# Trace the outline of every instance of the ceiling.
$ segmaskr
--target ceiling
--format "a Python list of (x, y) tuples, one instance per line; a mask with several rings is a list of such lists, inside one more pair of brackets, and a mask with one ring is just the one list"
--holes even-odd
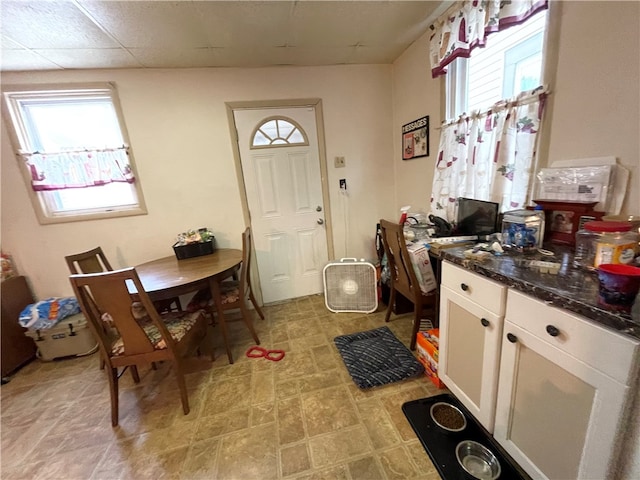
[(451, 1), (399, 1), (393, 0), (343, 1), (319, 1), (309, 0), (287, 1), (200, 1), (126, 0), (122, 1), (56, 0), (1, 0), (0, 8), (1, 71), (19, 71), (83, 69), (224, 67), (256, 67), (278, 65), (297, 65), (390, 64), (423, 33)]

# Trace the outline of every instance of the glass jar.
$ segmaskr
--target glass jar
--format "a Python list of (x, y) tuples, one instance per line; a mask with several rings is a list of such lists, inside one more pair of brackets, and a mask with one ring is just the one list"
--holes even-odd
[(524, 252), (536, 249), (542, 247), (544, 232), (544, 211), (535, 211), (523, 209), (505, 212), (503, 217), (502, 228), (503, 245), (506, 245), (518, 251)]
[(638, 233), (631, 231), (631, 224), (626, 222), (594, 221), (585, 223), (583, 229), (576, 232), (576, 246), (574, 258), (574, 265), (591, 270), (595, 269), (601, 264), (629, 264), (633, 262), (638, 244)]

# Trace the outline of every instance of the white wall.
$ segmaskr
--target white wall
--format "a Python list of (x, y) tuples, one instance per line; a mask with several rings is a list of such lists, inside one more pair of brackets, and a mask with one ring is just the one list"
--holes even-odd
[[(385, 211), (386, 218), (392, 220), (400, 217), (399, 208), (410, 204), (414, 212), (421, 210), (429, 212), (435, 160), (437, 155), (440, 134), (441, 114), (441, 79), (432, 79), (429, 61), (429, 33), (427, 32), (406, 50), (394, 64), (393, 78), (393, 163), (395, 174), (395, 196), (393, 208)], [(430, 125), (429, 132), (430, 156), (406, 160), (402, 160), (401, 126), (426, 115), (429, 116)]]
[(561, 7), (560, 30), (557, 71), (549, 106), (550, 132), (548, 156), (549, 164), (555, 160), (609, 156), (617, 157), (619, 163), (631, 171), (630, 185), (623, 206), (623, 213), (640, 216), (640, 3), (607, 1), (585, 2), (563, 1)]
[[(13, 255), (20, 273), (29, 277), (38, 298), (72, 294), (64, 256), (101, 245), (116, 268), (134, 265), (173, 253), (171, 246), (178, 233), (192, 227), (210, 226), (220, 246), (241, 247), (241, 233), (244, 228), (241, 204), (225, 107), (227, 101), (267, 100), (293, 98), (322, 98), (323, 104), (336, 258), (347, 256), (374, 258), (375, 225), (387, 205), (393, 202), (391, 66), (366, 66), (312, 67), (290, 67), (251, 69), (111, 70), (3, 74), (2, 84), (110, 81), (116, 82), (149, 214), (144, 216), (50, 225), (38, 225), (4, 125), (2, 127), (1, 226), (2, 250)], [(347, 178), (349, 194), (346, 198), (339, 194), (338, 178)], [(346, 156), (346, 168), (334, 169), (333, 158), (337, 155)]]

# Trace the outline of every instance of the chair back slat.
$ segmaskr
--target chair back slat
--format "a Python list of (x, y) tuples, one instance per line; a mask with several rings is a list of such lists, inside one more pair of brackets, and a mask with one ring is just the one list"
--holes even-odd
[[(124, 347), (124, 355), (133, 355), (154, 352), (154, 346), (145, 332), (143, 327), (136, 318), (134, 311), (140, 309), (139, 305), (143, 306), (146, 314), (160, 332), (168, 348), (173, 348), (173, 342), (169, 333), (156, 311), (153, 304), (144, 290), (134, 268), (128, 268), (121, 270), (91, 274), (81, 274), (71, 275), (70, 279), (79, 302), (83, 311), (93, 325), (99, 338), (104, 344), (104, 348), (108, 356), (112, 356), (111, 350), (114, 341), (121, 336)], [(137, 292), (133, 299), (130, 287), (134, 287)]]
[(65, 256), (65, 259), (72, 274), (78, 274), (82, 273), (86, 274), (91, 273), (96, 273), (113, 270), (101, 247), (97, 247), (88, 251), (76, 254)]
[(420, 288), (407, 246), (403, 231), (403, 226), (383, 219), (380, 222), (383, 243), (389, 266), (391, 279), (396, 289), (405, 295), (412, 298), (416, 295), (420, 295)]

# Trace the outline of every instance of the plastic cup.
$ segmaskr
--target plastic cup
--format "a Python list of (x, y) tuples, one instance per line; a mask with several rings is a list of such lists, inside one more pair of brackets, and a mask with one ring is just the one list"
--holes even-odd
[(618, 264), (603, 264), (598, 267), (599, 293), (598, 303), (608, 309), (625, 312), (630, 312), (636, 297), (640, 288), (640, 268), (628, 265)]

